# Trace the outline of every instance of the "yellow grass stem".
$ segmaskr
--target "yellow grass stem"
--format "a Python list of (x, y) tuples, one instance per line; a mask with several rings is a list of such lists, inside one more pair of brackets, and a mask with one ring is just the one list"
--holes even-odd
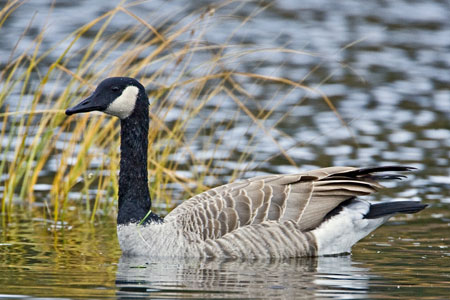
[[(14, 209), (14, 198), (22, 204), (34, 205), (37, 201), (44, 202), (43, 215), (57, 222), (71, 217), (69, 206), (76, 206), (78, 211), (84, 211), (87, 221), (94, 222), (100, 211), (107, 213), (114, 212), (118, 188), (119, 148), (119, 128), (117, 120), (106, 116), (94, 117), (86, 115), (66, 117), (63, 112), (70, 104), (80, 101), (102, 78), (113, 75), (137, 77), (146, 85), (156, 87), (151, 96), (151, 125), (149, 133), (149, 172), (152, 179), (151, 188), (152, 197), (172, 207), (175, 191), (168, 186), (175, 182), (186, 197), (208, 188), (204, 182), (207, 177), (221, 182), (221, 165), (214, 158), (226, 143), (225, 133), (217, 134), (216, 129), (226, 130), (231, 128), (238, 118), (245, 117), (250, 121), (243, 151), (229, 151), (238, 156), (230, 158), (242, 166), (252, 161), (253, 142), (261, 131), (292, 166), (297, 165), (273, 134), (287, 135), (278, 131), (276, 126), (289, 114), (284, 114), (273, 122), (274, 111), (284, 102), (288, 92), (298, 89), (318, 95), (336, 115), (344, 126), (348, 127), (329, 98), (319, 90), (305, 85), (304, 81), (233, 70), (230, 63), (237, 63), (245, 56), (275, 53), (318, 56), (304, 51), (281, 48), (263, 48), (246, 50), (244, 46), (231, 44), (231, 39), (250, 21), (267, 8), (270, 4), (259, 7), (236, 26), (222, 44), (213, 45), (203, 42), (219, 11), (231, 7), (237, 11), (246, 1), (231, 0), (220, 2), (205, 9), (186, 15), (179, 23), (171, 21), (170, 16), (159, 16), (154, 25), (130, 10), (141, 5), (140, 1), (131, 2), (121, 1), (119, 5), (85, 24), (49, 47), (42, 43), (47, 34), (44, 27), (29, 45), (17, 47), (23, 41), (20, 36), (10, 58), (0, 73), (1, 86), (0, 99), (2, 127), (0, 131), (2, 158), (0, 166), (2, 193), (1, 213), (11, 213)], [(244, 86), (248, 81), (256, 85), (270, 83), (279, 85), (279, 95), (270, 95), (273, 101), (269, 104), (262, 103)], [(8, 1), (0, 11), (0, 31), (3, 24), (24, 1)], [(128, 17), (130, 26), (114, 33), (108, 33), (114, 18), (118, 14)], [(35, 186), (40, 183), (49, 185), (49, 196), (41, 199), (36, 196)], [(237, 107), (230, 118), (222, 120), (217, 118), (224, 105)], [(239, 177), (246, 168), (237, 168), (226, 174), (233, 179)], [(183, 165), (173, 156), (183, 154), (192, 165)], [(198, 149), (213, 153), (208, 157), (198, 157)], [(181, 116), (169, 122), (168, 118), (175, 109)], [(179, 170), (189, 171), (191, 176), (182, 176)], [(79, 193), (79, 197), (69, 197), (70, 191)], [(194, 142), (201, 138), (205, 141), (199, 146)], [(7, 106), (12, 103), (16, 104), (14, 112)], [(204, 55), (204, 59), (198, 64), (198, 54)], [(101, 163), (96, 167), (91, 167), (94, 160)], [(25, 49), (23, 53), (14, 53), (18, 49)], [(98, 191), (95, 196), (91, 195), (93, 188)], [(80, 43), (86, 40), (89, 33), (89, 43)], [(210, 115), (203, 115), (207, 108)], [(27, 26), (22, 36), (29, 31)]]

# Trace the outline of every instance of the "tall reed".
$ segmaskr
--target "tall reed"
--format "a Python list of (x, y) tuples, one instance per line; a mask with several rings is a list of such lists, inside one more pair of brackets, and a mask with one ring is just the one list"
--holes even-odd
[[(117, 7), (90, 21), (50, 47), (44, 45), (45, 27), (23, 53), (18, 53), (16, 47), (0, 74), (1, 83), (0, 98), (1, 139), (0, 186), (2, 215), (8, 216), (17, 205), (32, 205), (43, 202), (42, 216), (59, 222), (73, 214), (82, 212), (87, 219), (94, 221), (96, 216), (114, 213), (118, 186), (119, 144), (119, 127), (116, 119), (105, 116), (94, 117), (85, 115), (66, 117), (63, 111), (70, 105), (84, 98), (100, 80), (108, 76), (136, 76), (149, 90), (151, 98), (151, 126), (149, 136), (149, 170), (152, 198), (167, 210), (175, 205), (174, 200), (188, 197), (213, 185), (241, 177), (252, 160), (252, 141), (257, 134), (267, 135), (282, 157), (291, 164), (296, 163), (278, 142), (274, 133), (281, 134), (275, 127), (288, 113), (282, 115), (273, 120), (273, 113), (283, 102), (283, 97), (271, 96), (273, 105), (262, 105), (248, 89), (248, 85), (276, 84), (285, 89), (292, 90), (300, 89), (317, 94), (337, 113), (329, 99), (318, 91), (291, 79), (240, 71), (234, 66), (244, 56), (264, 53), (287, 52), (297, 55), (313, 55), (308, 53), (286, 49), (247, 49), (242, 45), (229, 44), (233, 34), (221, 44), (205, 44), (203, 38), (208, 32), (209, 26), (223, 10), (240, 5), (241, 1), (223, 1), (212, 7), (190, 13), (182, 17), (154, 14), (151, 23), (132, 12), (140, 3), (122, 1)], [(248, 119), (246, 144), (237, 149), (226, 149), (225, 154), (221, 153), (229, 141), (224, 132), (232, 128), (239, 118)], [(4, 23), (24, 1), (10, 1), (0, 12), (0, 32)], [(129, 18), (129, 26), (111, 34), (111, 23), (117, 15)], [(261, 7), (250, 16), (242, 19), (234, 32), (238, 31), (265, 7)], [(242, 166), (230, 172), (224, 170), (227, 161), (235, 161)], [(219, 113), (232, 105), (234, 112), (225, 118)], [(220, 164), (214, 159), (220, 156)], [(206, 157), (198, 152), (209, 153)], [(206, 107), (209, 114), (204, 114)]]

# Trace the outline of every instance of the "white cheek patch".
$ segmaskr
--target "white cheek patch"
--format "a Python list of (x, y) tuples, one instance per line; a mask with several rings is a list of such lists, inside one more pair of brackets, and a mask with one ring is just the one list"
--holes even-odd
[(111, 115), (119, 117), (120, 119), (124, 119), (130, 116), (134, 109), (139, 91), (138, 87), (134, 86), (128, 86), (123, 90), (122, 94), (118, 97), (106, 108), (105, 112)]

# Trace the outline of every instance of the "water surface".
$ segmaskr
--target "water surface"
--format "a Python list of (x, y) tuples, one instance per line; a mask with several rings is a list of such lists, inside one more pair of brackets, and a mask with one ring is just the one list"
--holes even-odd
[(442, 299), (446, 297), (449, 286), (450, 266), (446, 224), (428, 213), (422, 214), (420, 218), (398, 217), (358, 244), (351, 255), (330, 257), (277, 260), (202, 260), (190, 259), (178, 260), (159, 258), (133, 258), (121, 257), (115, 234), (115, 221), (110, 217), (98, 224), (87, 224), (71, 220), (54, 232), (52, 222), (31, 218), (31, 212), (22, 212), (13, 216), (1, 237), (1, 251), (0, 297), (39, 298), (174, 298), (319, 298), (351, 299), (370, 298), (401, 298), (410, 299), (421, 298)]
[[(187, 138), (196, 136), (190, 150), (206, 160), (212, 156), (224, 172), (218, 183), (217, 178), (205, 178), (205, 184), (213, 185), (228, 181), (235, 168), (243, 168), (242, 177), (270, 173), (286, 173), (333, 165), (368, 166), (382, 164), (407, 164), (418, 168), (405, 182), (385, 183), (390, 189), (377, 196), (375, 200), (402, 199), (419, 200), (431, 205), (426, 211), (410, 216), (398, 216), (354, 247), (352, 255), (325, 258), (260, 261), (206, 261), (121, 258), (116, 236), (114, 215), (101, 216), (89, 223), (76, 195), (68, 205), (79, 217), (56, 223), (41, 216), (48, 206), (48, 185), (58, 165), (49, 163), (35, 189), (38, 200), (32, 207), (22, 207), (22, 201), (17, 201), (12, 214), (0, 216), (0, 298), (43, 298), (47, 299), (112, 298), (312, 298), (359, 299), (363, 298), (448, 299), (450, 266), (449, 236), (450, 180), (449, 160), (450, 152), (450, 4), (446, 1), (305, 1), (283, 0), (269, 6), (259, 1), (240, 2), (218, 11), (203, 39), (208, 44), (223, 44), (245, 17), (261, 9), (251, 20), (234, 33), (229, 43), (240, 45), (240, 49), (283, 48), (312, 52), (316, 55), (297, 55), (273, 52), (258, 52), (229, 61), (227, 66), (235, 71), (256, 73), (268, 76), (281, 76), (317, 87), (329, 96), (351, 129), (346, 129), (317, 94), (274, 84), (242, 81), (242, 86), (252, 93), (260, 106), (275, 111), (264, 123), (267, 127), (278, 125), (270, 133), (295, 161), (296, 167), (279, 154), (279, 147), (244, 114), (238, 117), (231, 128), (221, 127), (221, 122), (235, 115), (237, 103), (225, 104), (208, 126), (217, 131), (212, 140), (221, 137), (228, 141), (214, 152), (203, 149), (209, 134), (195, 136), (196, 130), (214, 108), (214, 102), (204, 108), (204, 119), (193, 120)], [(49, 1), (29, 1), (22, 5), (2, 26), (0, 44), (0, 64), (5, 65), (13, 47), (23, 52), (46, 23), (47, 33), (40, 51), (45, 51), (80, 26), (116, 5), (110, 1), (76, 1), (56, 1), (51, 13)], [(129, 9), (152, 24), (168, 16), (179, 18), (211, 3), (207, 1), (148, 1)], [(187, 177), (197, 166), (190, 166), (182, 153), (173, 155)], [(111, 28), (119, 30), (131, 25), (130, 19), (122, 15), (114, 19)], [(18, 45), (14, 44), (36, 12), (31, 28)], [(234, 160), (244, 152), (250, 152), (247, 165)], [(17, 98), (7, 100), (10, 110), (19, 109)], [(206, 56), (199, 55), (193, 58), (193, 64), (202, 62)], [(180, 117), (175, 108), (167, 123)], [(57, 51), (48, 58), (49, 65), (57, 56)], [(173, 195), (183, 194), (178, 186)], [(8, 159), (13, 154), (8, 152), (2, 158)], [(86, 43), (94, 36), (86, 35)], [(10, 141), (2, 140), (2, 147)], [(245, 147), (251, 141), (252, 148)]]

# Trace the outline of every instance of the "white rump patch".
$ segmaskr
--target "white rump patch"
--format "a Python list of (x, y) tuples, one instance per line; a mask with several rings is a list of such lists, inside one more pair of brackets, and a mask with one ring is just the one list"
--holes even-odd
[(123, 91), (121, 95), (114, 100), (107, 108), (105, 112), (111, 115), (119, 117), (120, 119), (124, 119), (130, 116), (134, 109), (139, 91), (139, 88), (135, 86), (127, 86)]
[(375, 219), (364, 219), (364, 215), (370, 210), (370, 202), (358, 199), (357, 200), (353, 200), (351, 204), (343, 208), (341, 212), (323, 223), (319, 227), (312, 231), (316, 239), (319, 255), (330, 255), (350, 252), (352, 246), (357, 242), (388, 220), (390, 216), (386, 216)]

